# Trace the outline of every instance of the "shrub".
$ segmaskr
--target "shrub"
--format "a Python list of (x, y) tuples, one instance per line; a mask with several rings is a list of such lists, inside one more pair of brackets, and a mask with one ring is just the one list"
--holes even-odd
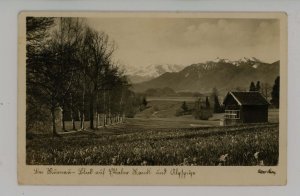
[(212, 118), (213, 113), (211, 109), (209, 108), (201, 108), (203, 109), (197, 110), (194, 111), (194, 115), (195, 119), (206, 120), (208, 120), (211, 116)]

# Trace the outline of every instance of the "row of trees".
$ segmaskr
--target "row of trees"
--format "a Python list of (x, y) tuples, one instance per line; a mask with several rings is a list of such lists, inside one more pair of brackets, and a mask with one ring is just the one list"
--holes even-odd
[(213, 109), (211, 107), (208, 97), (206, 97), (204, 102), (204, 100), (203, 99), (199, 98), (195, 103), (195, 107), (193, 115), (194, 115), (195, 119), (207, 120), (211, 117), (213, 116)]
[(213, 113), (220, 113), (224, 112), (224, 107), (220, 104), (219, 99), (218, 90), (215, 88), (213, 88), (211, 93), (210, 96), (203, 97), (199, 97), (195, 102), (193, 106), (189, 105), (184, 101), (179, 109), (177, 110), (175, 115), (177, 116), (193, 114), (193, 116), (197, 119), (206, 120), (211, 117), (212, 117)]
[(207, 120), (214, 115), (212, 114), (214, 113), (220, 113), (224, 112), (224, 108), (223, 105), (220, 104), (219, 99), (219, 94), (217, 89), (215, 88), (213, 88), (211, 93), (209, 97), (205, 97), (205, 100), (201, 98), (198, 99), (195, 103), (194, 116), (196, 119)]
[[(66, 130), (65, 121), (69, 118), (72, 122), (72, 128), (76, 130), (75, 121), (80, 120), (80, 129), (85, 129), (85, 121), (89, 119), (89, 128), (92, 129), (96, 128), (100, 125), (105, 126), (114, 122), (121, 122), (126, 114), (133, 116), (143, 100), (130, 90), (130, 86), (126, 78), (112, 59), (116, 47), (114, 42), (110, 40), (106, 33), (97, 31), (89, 27), (86, 23), (84, 19), (74, 18), (61, 18), (27, 17), (26, 22), (26, 27), (27, 51), (26, 55), (27, 109), (26, 120), (28, 129), (42, 122), (47, 122), (51, 119), (53, 135), (57, 135), (56, 122), (58, 109), (60, 109), (62, 129)], [(102, 123), (100, 120), (100, 114), (102, 117)]]
[(274, 107), (279, 108), (279, 97), (280, 87), (279, 89), (280, 82), (280, 78), (278, 75), (275, 80), (273, 85), (271, 88), (271, 85), (267, 83), (260, 83), (260, 81), (257, 81), (256, 85), (253, 81), (250, 84), (249, 91), (257, 91), (261, 93), (267, 100), (271, 102), (271, 103)]

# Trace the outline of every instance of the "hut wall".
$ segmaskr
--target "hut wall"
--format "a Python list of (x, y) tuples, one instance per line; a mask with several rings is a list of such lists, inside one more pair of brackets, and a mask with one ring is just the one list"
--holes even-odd
[(243, 106), (241, 112), (241, 119), (242, 119), (244, 123), (257, 123), (268, 122), (268, 106), (262, 105), (264, 106)]

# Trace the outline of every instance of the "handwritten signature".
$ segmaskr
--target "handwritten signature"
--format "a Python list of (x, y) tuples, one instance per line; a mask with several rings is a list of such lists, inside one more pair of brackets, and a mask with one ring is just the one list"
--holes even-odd
[(267, 170), (258, 169), (258, 173), (263, 174), (271, 174), (275, 175), (276, 174), (275, 170), (274, 172), (271, 168)]

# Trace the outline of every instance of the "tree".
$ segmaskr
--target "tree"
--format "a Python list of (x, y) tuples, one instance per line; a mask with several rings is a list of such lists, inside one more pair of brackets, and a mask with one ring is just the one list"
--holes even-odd
[(260, 85), (260, 81), (257, 81), (255, 88), (256, 91), (260, 92), (261, 86)]
[(212, 91), (211, 99), (213, 102), (213, 109), (214, 113), (218, 113), (222, 112), (222, 110), (221, 106), (219, 102), (218, 95), (218, 90), (215, 88), (213, 88)]
[(34, 86), (30, 84), (35, 81), (35, 73), (38, 68), (42, 65), (41, 58), (41, 52), (45, 43), (46, 43), (50, 33), (49, 32), (54, 23), (54, 19), (46, 17), (27, 17), (26, 20), (26, 129), (29, 130), (37, 126), (41, 123), (46, 124), (49, 118), (44, 101), (40, 96), (42, 90), (42, 86)]
[(265, 98), (265, 99), (269, 101), (270, 100), (272, 88), (270, 84), (268, 83), (262, 83), (261, 86), (260, 92)]
[(110, 41), (108, 35), (103, 32), (99, 32), (94, 30), (90, 28), (87, 28), (85, 41), (87, 48), (88, 53), (91, 55), (87, 66), (87, 72), (89, 84), (88, 85), (89, 88), (87, 88), (89, 96), (89, 108), (90, 128), (94, 130), (94, 112), (95, 104), (97, 104), (95, 100), (99, 91), (104, 89), (104, 95), (106, 99), (108, 107), (109, 118), (111, 122), (111, 106), (110, 108), (111, 102), (111, 91), (114, 86), (118, 83), (119, 76), (118, 75), (118, 68), (113, 66), (112, 61), (111, 63), (111, 58), (115, 49), (114, 43)]
[(53, 21), (57, 28), (54, 28), (50, 34), (49, 32), (49, 37), (46, 37), (36, 40), (39, 44), (38, 56), (35, 55), (34, 61), (37, 65), (33, 67), (31, 62), (27, 62), (28, 72), (27, 78), (28, 84), (27, 90), (30, 91), (33, 86), (35, 90), (35, 97), (41, 100), (41, 102), (47, 106), (51, 114), (52, 130), (54, 136), (57, 136), (56, 125), (56, 112), (57, 108), (61, 108), (61, 115), (62, 129), (65, 129), (64, 123), (65, 113), (65, 109), (67, 104), (67, 100), (70, 94), (74, 80), (74, 76), (77, 69), (78, 56), (78, 48), (80, 48), (80, 33), (81, 25), (78, 19), (64, 18), (57, 18)]
[(184, 113), (188, 111), (188, 107), (185, 101), (184, 101), (181, 106), (181, 110), (182, 109)]
[(27, 40), (26, 49), (26, 61), (27, 67), (32, 68), (30, 67), (36, 65), (39, 54), (43, 46), (49, 37), (49, 31), (52, 26), (53, 26), (54, 22), (54, 18), (46, 17), (26, 17), (26, 42)]
[(276, 108), (280, 108), (279, 107), (280, 100), (279, 102), (280, 96), (280, 77), (278, 76), (275, 80), (272, 90), (271, 96), (272, 96), (271, 102)]
[(221, 105), (220, 105), (219, 101), (218, 96), (214, 96), (214, 112), (217, 113), (221, 113), (222, 111)]
[(254, 82), (252, 81), (250, 85), (249, 91), (256, 91), (256, 88)]
[(212, 118), (212, 110), (209, 105), (208, 97), (207, 96), (204, 102), (200, 97), (195, 103), (195, 106), (193, 116), (194, 114), (195, 119), (208, 120), (211, 116)]
[[(61, 118), (62, 130), (66, 131), (65, 124), (65, 113), (69, 103), (69, 96), (72, 95), (71, 91), (76, 79), (76, 73), (80, 70), (80, 66), (79, 59), (80, 57), (79, 52), (82, 45), (83, 29), (83, 25), (81, 20), (77, 18), (60, 18), (56, 20), (58, 29), (54, 30), (50, 40), (48, 49), (52, 54), (52, 58), (51, 56), (53, 62), (49, 64), (51, 71), (48, 70), (49, 74), (47, 74), (51, 81), (48, 81), (53, 84), (53, 88), (50, 91), (52, 92), (50, 98), (55, 100), (55, 103), (51, 103), (51, 113), (55, 115), (54, 111), (57, 106), (61, 112)], [(55, 123), (52, 127), (55, 128)]]
[(143, 99), (142, 103), (145, 108), (147, 107), (148, 101), (147, 102), (146, 97), (143, 97)]
[[(48, 119), (44, 121), (51, 122), (52, 131), (54, 136), (58, 135), (56, 130), (57, 110), (60, 109), (62, 129), (66, 131), (65, 121), (71, 118), (72, 124), (72, 129), (76, 129), (75, 122), (77, 110), (81, 129), (84, 129), (85, 116), (89, 117), (91, 130), (95, 128), (94, 121), (96, 115), (96, 128), (100, 123), (100, 113), (104, 113), (104, 127), (109, 121), (110, 123), (123, 121), (124, 114), (131, 113), (133, 117), (139, 108), (147, 103), (146, 98), (136, 94), (130, 90), (130, 86), (124, 74), (112, 60), (112, 56), (114, 52), (115, 48), (114, 42), (109, 39), (108, 35), (103, 32), (99, 32), (87, 26), (83, 19), (73, 18), (29, 18), (27, 25), (27, 70), (26, 75), (27, 89), (27, 118), (31, 119), (35, 117), (35, 121), (37, 122), (49, 117), (43, 114), (44, 110), (49, 110), (51, 121)], [(34, 123), (29, 120), (27, 128), (32, 127)], [(36, 118), (35, 114), (41, 114), (42, 118)], [(55, 28), (51, 28), (53, 24)]]
[(55, 55), (56, 61), (55, 63), (57, 67), (57, 73), (59, 77), (57, 79), (60, 85), (58, 86), (59, 90), (58, 100), (59, 104), (59, 108), (61, 112), (61, 118), (62, 130), (66, 131), (65, 124), (65, 115), (67, 107), (70, 101), (71, 91), (76, 79), (76, 75), (80, 69), (80, 64), (79, 60), (80, 56), (80, 49), (82, 45), (83, 35), (83, 23), (81, 19), (75, 18), (58, 18), (57, 23), (58, 29), (53, 32), (52, 38), (50, 44)]
[(206, 103), (206, 108), (210, 108), (210, 105), (208, 97), (206, 97), (205, 105)]

